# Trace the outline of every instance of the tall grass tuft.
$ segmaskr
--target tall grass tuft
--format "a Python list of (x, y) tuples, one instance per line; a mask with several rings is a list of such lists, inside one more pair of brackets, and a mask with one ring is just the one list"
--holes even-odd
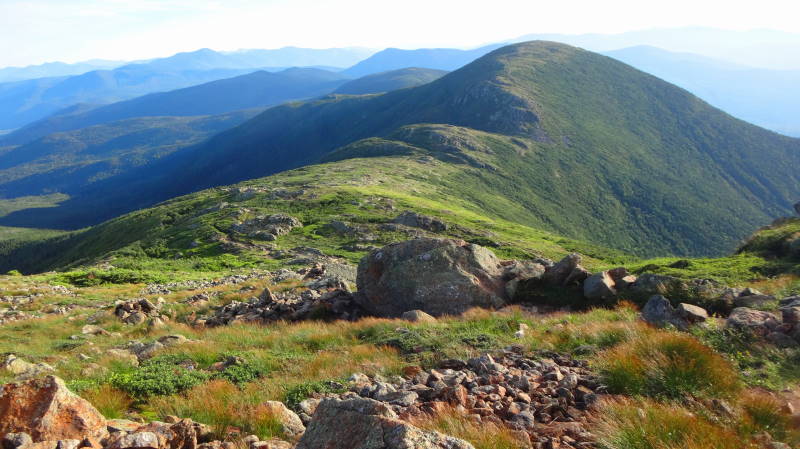
[(605, 449), (737, 449), (756, 448), (741, 438), (736, 432), (714, 424), (703, 418), (692, 414), (677, 406), (661, 404), (648, 400), (639, 401), (627, 399), (606, 402), (604, 406), (598, 432), (600, 446)]
[(680, 398), (686, 395), (705, 397), (730, 397), (740, 390), (741, 384), (737, 373), (726, 360), (691, 336), (671, 332), (653, 331), (652, 334), (633, 339), (607, 350), (598, 357), (596, 364), (611, 392), (633, 395), (642, 395), (667, 398)]
[(95, 388), (89, 389), (81, 392), (81, 396), (88, 401), (107, 419), (120, 419), (125, 418), (133, 403), (133, 401), (126, 393), (107, 384), (103, 384)]
[(505, 426), (489, 423), (479, 423), (451, 408), (440, 410), (435, 416), (424, 414), (410, 419), (411, 424), (424, 429), (437, 431), (470, 442), (477, 449), (521, 449), (531, 447), (527, 437), (517, 433)]
[(738, 403), (742, 409), (742, 414), (739, 426), (741, 434), (753, 434), (766, 432), (777, 440), (795, 445), (800, 445), (800, 428), (792, 422), (792, 417), (781, 411), (781, 404), (773, 395), (757, 390), (753, 390), (744, 395)]

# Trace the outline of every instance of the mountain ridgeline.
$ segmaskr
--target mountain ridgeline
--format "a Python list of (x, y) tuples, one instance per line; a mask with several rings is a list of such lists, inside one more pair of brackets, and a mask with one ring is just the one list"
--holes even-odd
[(74, 113), (71, 109), (30, 124), (0, 139), (2, 145), (23, 144), (55, 132), (67, 131), (115, 121), (137, 117), (174, 116), (193, 116), (221, 114), (239, 110), (275, 105), (288, 101), (306, 99), (327, 94), (351, 79), (334, 72), (311, 68), (294, 68), (275, 73), (261, 71), (166, 92), (155, 93)]
[[(61, 219), (103, 219), (162, 200), (201, 189), (256, 178), (326, 160), (334, 171), (338, 162), (351, 158), (392, 158), (397, 165), (428, 158), (439, 161), (414, 177), (425, 178), (440, 195), (452, 195), (487, 215), (640, 254), (710, 255), (729, 251), (755, 228), (783, 215), (800, 194), (800, 140), (785, 137), (732, 118), (681, 89), (610, 58), (562, 44), (537, 41), (503, 47), (429, 84), (379, 95), (330, 97), (275, 107), (201, 145), (181, 150), (139, 169), (100, 182), (104, 196), (76, 197), (61, 204)], [(0, 224), (13, 225), (37, 220), (36, 211), (22, 211), (1, 219)]]

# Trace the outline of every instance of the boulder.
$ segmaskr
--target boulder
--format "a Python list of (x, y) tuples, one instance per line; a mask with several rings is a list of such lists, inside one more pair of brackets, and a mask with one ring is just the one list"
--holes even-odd
[(653, 295), (647, 302), (643, 308), (641, 314), (643, 320), (656, 326), (663, 326), (667, 324), (671, 324), (679, 329), (687, 329), (688, 323), (671, 304), (668, 299), (661, 295)]
[(247, 220), (243, 222), (234, 224), (231, 228), (232, 231), (254, 237), (258, 237), (267, 240), (272, 240), (276, 237), (288, 234), (293, 229), (304, 225), (296, 218), (283, 213), (261, 216)]
[(425, 312), (420, 310), (413, 310), (402, 313), (401, 319), (411, 322), (430, 323), (436, 322), (436, 318)]
[(43, 363), (31, 363), (19, 358), (12, 354), (9, 354), (0, 366), (4, 370), (14, 375), (17, 379), (22, 380), (38, 376), (42, 374), (55, 372), (54, 368), (47, 364)]
[(17, 433), (9, 433), (5, 435), (0, 443), (2, 444), (2, 449), (25, 449), (33, 444), (31, 436), (23, 432)]
[(633, 290), (645, 294), (663, 294), (672, 291), (678, 290), (682, 291), (688, 289), (685, 283), (679, 279), (671, 276), (653, 274), (651, 273), (645, 273), (638, 277), (634, 284), (631, 286)]
[(557, 286), (565, 286), (573, 284), (579, 284), (589, 277), (590, 273), (580, 265), (581, 260), (581, 256), (575, 253), (566, 256), (560, 261), (548, 269), (542, 277), (542, 281), (547, 284)]
[(392, 223), (423, 229), (435, 232), (442, 232), (447, 230), (448, 228), (447, 224), (437, 218), (424, 215), (409, 211), (405, 211), (393, 220)]
[(389, 245), (364, 257), (359, 264), (357, 276), (358, 293), (354, 299), (370, 314), (386, 317), (399, 317), (406, 311), (418, 309), (435, 316), (450, 314), (459, 314), (473, 307), (495, 308), (505, 305), (505, 285), (501, 263), (491, 251), (480, 246), (453, 239), (420, 238)]
[(703, 322), (707, 320), (709, 316), (707, 311), (701, 307), (685, 303), (680, 303), (677, 309), (678, 315), (684, 319), (689, 323), (694, 323)]
[(49, 441), (90, 438), (100, 441), (106, 434), (106, 420), (90, 403), (69, 391), (62, 380), (54, 376), (48, 376), (42, 379), (34, 379), (19, 383), (11, 383), (4, 385), (0, 391), (0, 435), (12, 432), (23, 432), (28, 434), (36, 441)]
[(773, 296), (769, 295), (765, 295), (758, 293), (753, 294), (743, 294), (738, 297), (734, 299), (734, 307), (745, 307), (752, 308), (768, 306), (773, 304), (777, 299)]
[(779, 307), (791, 307), (800, 306), (800, 296), (792, 296), (781, 299), (779, 302)]
[(123, 435), (113, 441), (108, 449), (161, 449), (163, 445), (162, 439), (159, 438), (156, 432), (144, 431), (139, 431)]
[(364, 398), (342, 399), (325, 399), (319, 405), (305, 433), (295, 449), (440, 449), (473, 449), (472, 445), (465, 441), (436, 432), (419, 429), (399, 419), (389, 406), (375, 400)]
[(775, 330), (780, 324), (778, 317), (771, 313), (743, 307), (733, 309), (726, 322), (726, 327), (731, 328), (750, 331), (757, 335), (765, 336)]
[(794, 209), (797, 214), (800, 215), (800, 202), (798, 202), (794, 204)]
[(265, 413), (277, 421), (282, 427), (282, 431), (288, 436), (293, 437), (297, 437), (303, 434), (306, 430), (304, 425), (299, 416), (294, 412), (286, 407), (282, 402), (276, 401), (267, 401), (261, 406)]
[(538, 261), (519, 261), (515, 260), (507, 263), (504, 270), (503, 279), (506, 280), (506, 294), (509, 299), (514, 299), (519, 287), (520, 283), (532, 281), (537, 281), (541, 279), (546, 271), (546, 266)]
[(790, 336), (784, 333), (776, 331), (774, 331), (767, 334), (765, 338), (770, 342), (775, 345), (783, 348), (800, 346), (800, 343)]
[(615, 281), (608, 271), (603, 271), (587, 278), (583, 284), (583, 291), (585, 299), (600, 301), (614, 298), (617, 294), (615, 286)]
[(782, 316), (782, 320), (784, 324), (795, 325), (800, 324), (800, 306), (793, 306), (791, 307), (784, 307), (780, 309)]

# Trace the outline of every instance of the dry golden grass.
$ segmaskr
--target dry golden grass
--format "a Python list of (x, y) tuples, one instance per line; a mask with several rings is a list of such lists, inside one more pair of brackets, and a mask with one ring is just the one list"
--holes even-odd
[(603, 406), (599, 425), (597, 430), (601, 446), (606, 449), (744, 449), (757, 447), (741, 437), (734, 431), (713, 423), (678, 406), (659, 403), (649, 400), (616, 399), (606, 402)]
[(782, 409), (783, 402), (770, 392), (756, 389), (746, 392), (737, 403), (741, 409), (741, 417), (738, 425), (741, 433), (748, 435), (767, 431), (774, 439), (800, 447), (800, 423), (794, 421), (792, 417)]
[(768, 294), (781, 294), (800, 284), (800, 275), (792, 274), (784, 274), (776, 277), (755, 280), (749, 283), (748, 286)]
[(487, 422), (478, 423), (455, 409), (448, 407), (442, 410), (434, 416), (424, 414), (410, 419), (411, 424), (424, 429), (437, 431), (444, 434), (460, 438), (473, 444), (476, 449), (521, 449), (531, 447), (527, 436), (517, 433), (505, 426)]
[(741, 385), (738, 374), (728, 361), (690, 335), (656, 330), (644, 331), (635, 339), (619, 344), (599, 355), (595, 364), (612, 392), (634, 395), (646, 395), (656, 397), (680, 398), (687, 394), (708, 397), (730, 397), (741, 389)]
[(121, 419), (125, 417), (133, 402), (131, 398), (125, 393), (112, 387), (112, 386), (105, 384), (98, 387), (81, 392), (81, 396), (97, 408), (100, 413), (108, 419)]

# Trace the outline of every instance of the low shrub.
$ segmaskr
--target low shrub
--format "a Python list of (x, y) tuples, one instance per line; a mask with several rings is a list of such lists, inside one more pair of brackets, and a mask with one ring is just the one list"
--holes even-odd
[(169, 358), (159, 358), (147, 361), (134, 370), (112, 373), (109, 378), (109, 383), (114, 387), (127, 393), (132, 397), (138, 400), (147, 398), (151, 396), (170, 395), (187, 390), (209, 379), (209, 375), (205, 372), (189, 369), (176, 363)]
[(235, 364), (228, 367), (214, 376), (214, 378), (226, 380), (234, 384), (239, 385), (256, 380), (265, 374), (266, 371), (253, 364), (249, 363), (243, 363), (241, 364)]
[(302, 401), (310, 397), (315, 393), (342, 393), (346, 391), (346, 387), (344, 384), (337, 381), (315, 381), (311, 382), (305, 382), (294, 386), (288, 389), (284, 396), (284, 401), (290, 408), (294, 408)]
[(669, 332), (653, 332), (652, 334), (631, 340), (616, 346), (600, 354), (595, 362), (611, 392), (633, 395), (643, 395), (668, 398), (680, 398), (688, 394), (697, 396), (716, 397), (728, 397), (740, 390), (740, 382), (737, 373), (726, 360), (691, 336)]

